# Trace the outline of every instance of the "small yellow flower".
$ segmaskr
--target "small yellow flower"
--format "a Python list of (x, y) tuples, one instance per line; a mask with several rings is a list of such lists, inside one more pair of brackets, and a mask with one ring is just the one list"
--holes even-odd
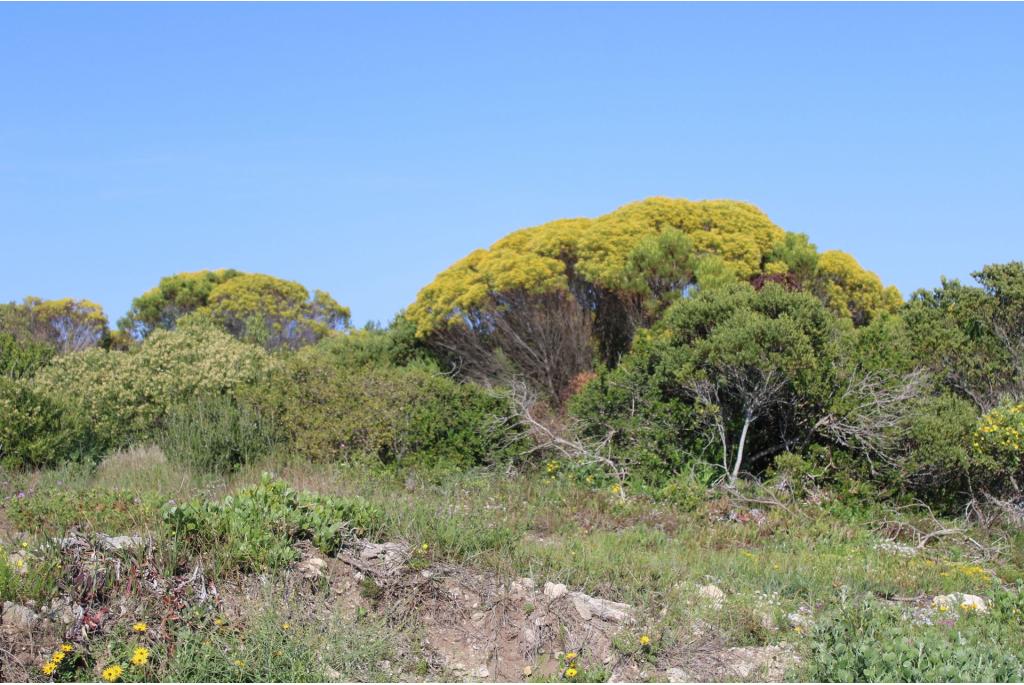
[(618, 484), (613, 484), (610, 489), (611, 493), (614, 494), (618, 494), (620, 493), (622, 489), (620, 485)]
[(232, 661), (234, 665), (239, 668), (243, 668), (245, 665), (243, 661), (238, 659), (236, 659)]
[(640, 637), (639, 641), (641, 645), (645, 646), (649, 645), (651, 640), (649, 636), (645, 634)]
[(426, 542), (421, 545), (421, 549), (423, 552), (427, 552), (429, 550), (429, 546)]
[(132, 626), (132, 630), (136, 632), (143, 633), (147, 631), (148, 627), (145, 622), (137, 622)]
[(147, 648), (141, 647), (137, 647), (133, 652), (131, 659), (131, 663), (136, 666), (144, 666), (148, 661), (150, 652)]
[(290, 623), (286, 622), (281, 624), (281, 626), (283, 630), (288, 630), (291, 628)]
[(115, 682), (119, 680), (123, 673), (123, 667), (119, 665), (112, 665), (102, 671), (102, 678), (108, 682)]
[(22, 541), (24, 542), (21, 542), (21, 546), (23, 549), (27, 549), (28, 548), (28, 544), (26, 541)]
[(217, 626), (221, 626), (225, 624), (226, 622), (223, 618), (219, 617), (215, 617), (214, 620), (214, 624)]
[(565, 672), (565, 678), (575, 678), (578, 672), (576, 668), (572, 667), (568, 667)]
[(65, 653), (58, 650), (53, 653), (51, 657), (51, 661), (57, 664), (61, 663), (65, 657)]
[(50, 660), (41, 666), (42, 673), (48, 676), (53, 674), (58, 668), (58, 664)]
[(565, 659), (569, 661), (571, 661), (577, 658), (577, 656), (578, 656), (576, 652), (570, 652), (565, 654)]
[(72, 644), (68, 643), (65, 643), (60, 646), (60, 650), (66, 654), (72, 652), (74, 648)]

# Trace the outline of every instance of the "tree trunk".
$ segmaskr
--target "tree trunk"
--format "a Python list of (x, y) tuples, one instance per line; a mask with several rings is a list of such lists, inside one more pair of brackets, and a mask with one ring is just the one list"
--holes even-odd
[(750, 412), (746, 414), (745, 420), (738, 445), (737, 455), (729, 482), (734, 482), (738, 476), (743, 461), (745, 442), (747, 436), (748, 430), (754, 419)]

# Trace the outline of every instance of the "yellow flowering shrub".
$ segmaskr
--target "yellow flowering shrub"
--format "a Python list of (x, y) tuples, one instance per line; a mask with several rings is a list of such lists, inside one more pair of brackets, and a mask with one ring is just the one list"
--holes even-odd
[(972, 446), (975, 452), (992, 460), (998, 470), (1011, 473), (1020, 469), (1024, 455), (1024, 403), (1001, 406), (982, 416), (974, 433)]

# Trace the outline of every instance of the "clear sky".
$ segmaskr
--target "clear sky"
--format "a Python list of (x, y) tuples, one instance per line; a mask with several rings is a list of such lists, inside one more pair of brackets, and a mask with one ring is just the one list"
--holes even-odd
[(986, 263), (1024, 258), (1024, 4), (763, 5), (569, 4), (553, 5), (117, 4), (0, 5), (0, 300), (70, 296), (97, 300), (114, 320), (163, 275), (219, 266), (270, 273), (328, 291), (353, 310), (354, 323), (389, 319), (446, 265), (514, 229), (565, 216), (594, 216), (647, 196), (742, 199), (756, 204), (787, 230), (807, 232), (819, 247), (844, 249), (905, 293), (938, 284), (940, 275), (964, 278)]

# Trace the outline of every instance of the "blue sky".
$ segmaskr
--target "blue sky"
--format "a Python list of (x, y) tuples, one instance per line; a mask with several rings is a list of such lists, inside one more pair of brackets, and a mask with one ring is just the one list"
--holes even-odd
[(221, 266), (270, 273), (328, 291), (352, 308), (355, 322), (390, 319), (439, 271), (477, 246), (486, 246), (510, 230), (560, 217), (597, 215), (642, 197), (733, 198), (756, 203), (785, 229), (806, 232), (821, 249), (842, 248), (904, 292), (937, 285), (941, 275), (964, 278), (986, 263), (1024, 259), (1024, 4), (809, 5), (573, 4), (551, 5), (117, 4), (0, 5), (0, 300), (70, 296), (100, 301), (113, 321), (164, 274)]

